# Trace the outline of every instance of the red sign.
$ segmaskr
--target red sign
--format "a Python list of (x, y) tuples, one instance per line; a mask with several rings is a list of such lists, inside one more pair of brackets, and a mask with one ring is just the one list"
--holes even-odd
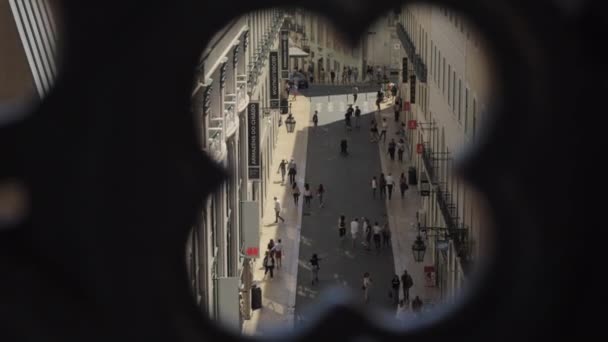
[(406, 111), (410, 111), (411, 105), (410, 107), (410, 103), (409, 101), (405, 101), (404, 103), (403, 110)]
[(422, 143), (418, 143), (420, 144), (417, 144), (417, 152), (418, 154), (422, 154), (424, 150), (424, 145)]
[(250, 247), (246, 249), (246, 255), (251, 257), (258, 258), (259, 256), (259, 248), (257, 247)]
[(411, 129), (416, 129), (417, 127), (417, 121), (415, 120), (409, 120), (408, 123), (408, 128)]

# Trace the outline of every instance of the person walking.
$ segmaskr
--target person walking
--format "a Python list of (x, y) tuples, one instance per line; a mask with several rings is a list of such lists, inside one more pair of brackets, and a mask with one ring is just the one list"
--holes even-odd
[(285, 86), (285, 90), (287, 99), (289, 99), (290, 92), (291, 88), (291, 86), (289, 82), (290, 81), (286, 81)]
[(347, 141), (346, 139), (342, 139), (340, 143), (341, 152), (341, 155), (346, 156), (348, 155), (348, 150), (347, 152), (348, 146)]
[(379, 184), (380, 188), (380, 195), (381, 199), (384, 199), (386, 196), (386, 190), (387, 184), (386, 179), (383, 172), (382, 174), (381, 172)]
[(400, 185), (401, 199), (404, 199), (405, 191), (408, 190), (409, 187), (407, 183), (407, 179), (404, 172), (402, 172), (400, 178)]
[(394, 181), (391, 173), (389, 173), (386, 177), (386, 184), (388, 192), (388, 199), (391, 200), (392, 196), (393, 188), (395, 183)]
[(286, 221), (280, 216), (281, 208), (281, 204), (277, 198), (278, 197), (274, 197), (275, 205), (274, 203), (275, 215), (275, 223), (278, 223), (278, 219), (281, 219), (282, 222)]
[(301, 193), (299, 187), (297, 183), (293, 183), (292, 188), (292, 193), (294, 200), (294, 204), (297, 208), (299, 202), (299, 198)]
[(390, 244), (391, 232), (389, 226), (388, 221), (383, 225), (382, 230), (382, 243), (383, 247), (390, 248)]
[(371, 244), (373, 232), (372, 231), (372, 227), (370, 223), (369, 219), (365, 218), (365, 227), (364, 231), (365, 237), (365, 242), (366, 250), (369, 251), (371, 250)]
[(403, 163), (403, 156), (405, 149), (404, 139), (402, 138), (400, 138), (398, 143), (397, 144), (397, 151), (398, 159), (400, 163)]
[(351, 229), (352, 247), (354, 250), (356, 243), (356, 241), (359, 230), (359, 220), (356, 218), (355, 217), (351, 223), (350, 222)]
[(309, 262), (311, 266), (312, 280), (311, 282), (313, 286), (314, 284), (319, 282), (318, 276), (320, 268), (319, 261), (322, 259), (318, 258), (317, 254), (313, 254)]
[(392, 162), (394, 162), (395, 158), (396, 146), (394, 139), (391, 139), (388, 146), (388, 155), (389, 155)]
[(307, 182), (304, 186), (304, 194), (305, 204), (306, 204), (308, 209), (312, 208), (311, 207), (312, 192), (311, 193), (310, 187), (308, 183)]
[(373, 119), (372, 118), (370, 125), (370, 142), (375, 142), (379, 141), (378, 129), (376, 121)]
[(422, 300), (418, 297), (420, 296), (416, 296), (412, 302), (412, 311), (417, 314), (418, 314), (421, 312), (423, 304)]
[(355, 106), (354, 117), (355, 115), (355, 126), (356, 128), (360, 128), (360, 123), (361, 111), (358, 106)]
[(369, 272), (365, 272), (363, 276), (362, 287), (362, 288), (364, 292), (364, 302), (367, 303), (369, 302), (369, 292), (371, 288), (372, 284), (372, 281)]
[(312, 120), (315, 128), (316, 127), (318, 126), (318, 112), (319, 111), (315, 110)]
[(398, 90), (396, 85), (394, 84), (393, 83), (390, 89), (391, 93), (393, 98), (396, 98)]
[(354, 110), (353, 111), (352, 105), (349, 105), (349, 109), (348, 107), (346, 114), (345, 112), (345, 126), (347, 131), (353, 130), (352, 129), (351, 118), (353, 114)]
[(330, 73), (331, 79), (331, 84), (333, 85), (335, 82), (336, 74), (334, 70), (332, 69)]
[(282, 159), (279, 165), (279, 167), (277, 171), (277, 173), (281, 172), (281, 183), (283, 186), (284, 182), (284, 178), (286, 173), (287, 161), (286, 163), (285, 159)]
[(373, 238), (377, 253), (378, 254), (379, 254), (381, 247), (381, 235), (382, 231), (380, 226), (378, 222), (376, 221), (372, 229), (373, 233)]
[(399, 294), (400, 282), (399, 277), (396, 273), (392, 278), (391, 283), (391, 294), (392, 300), (394, 305), (397, 305), (399, 302)]
[(395, 101), (394, 110), (394, 121), (397, 122), (399, 121), (400, 115), (400, 106), (397, 100)]
[(265, 251), (265, 256), (263, 260), (263, 265), (265, 270), (264, 275), (264, 280), (269, 272), (271, 280), (273, 277), (273, 271), (275, 266), (275, 262), (274, 258), (270, 255), (269, 251)]
[(377, 109), (378, 114), (381, 110), (381, 108), (380, 104), (382, 103), (383, 97), (382, 91), (378, 91), (377, 94), (376, 104), (377, 108)]
[(403, 289), (403, 292), (404, 296), (403, 297), (406, 302), (409, 301), (409, 291), (412, 286), (413, 286), (413, 282), (412, 278), (410, 274), (408, 274), (407, 270), (404, 270), (404, 271), (401, 277), (401, 281)]
[(282, 264), (283, 249), (282, 240), (280, 239), (279, 238), (277, 242), (274, 246), (271, 251), (275, 252), (274, 253), (274, 256), (276, 260), (276, 263), (277, 269), (281, 268)]
[(297, 173), (297, 167), (295, 162), (294, 159), (291, 159), (288, 166), (288, 174), (290, 183), (292, 186), (295, 182), (295, 177)]
[(270, 239), (270, 240), (267, 246), (267, 249), (270, 254), (271, 257), (274, 257), (275, 252), (273, 250), (275, 243), (273, 239)]
[(381, 132), (379, 138), (383, 138), (383, 143), (387, 142), (386, 141), (386, 134), (388, 126), (388, 123), (386, 122), (386, 118), (382, 118), (382, 121), (381, 126), (382, 124)]
[(345, 238), (346, 232), (346, 228), (345, 215), (342, 214), (339, 218), (338, 225), (338, 230), (340, 242), (341, 247)]
[(373, 198), (374, 200), (376, 197), (377, 184), (377, 180), (375, 176), (374, 175), (371, 181), (371, 185)]
[(319, 184), (318, 188), (317, 189), (317, 194), (319, 198), (319, 208), (323, 208), (324, 204), (324, 198), (325, 190), (323, 184)]
[(354, 99), (353, 103), (356, 103), (358, 96), (358, 92), (359, 90), (357, 86), (354, 86), (353, 89), (353, 99)]

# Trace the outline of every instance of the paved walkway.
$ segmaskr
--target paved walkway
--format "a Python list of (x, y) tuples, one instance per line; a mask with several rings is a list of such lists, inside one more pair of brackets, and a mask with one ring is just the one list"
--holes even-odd
[[(265, 250), (269, 239), (282, 239), (284, 247), (283, 268), (276, 270), (274, 279), (263, 280), (263, 270), (260, 259), (254, 264), (254, 282), (262, 288), (263, 308), (253, 312), (252, 319), (244, 322), (243, 333), (249, 335), (264, 335), (292, 331), (296, 318), (305, 320), (306, 307), (318, 297), (320, 289), (336, 286), (362, 298), (360, 286), (362, 273), (369, 270), (375, 283), (370, 297), (376, 307), (394, 310), (387, 296), (391, 275), (402, 273), (404, 268), (413, 276), (414, 286), (410, 291), (411, 299), (418, 294), (425, 304), (436, 301), (439, 294), (437, 289), (425, 287), (423, 267), (430, 263), (430, 253), (426, 253), (424, 263), (413, 262), (411, 248), (416, 236), (416, 230), (410, 226), (415, 220), (415, 213), (421, 203), (416, 187), (411, 185), (402, 201), (397, 186), (391, 201), (372, 200), (369, 184), (372, 175), (391, 172), (397, 181), (401, 172), (407, 172), (408, 163), (391, 162), (386, 150), (391, 137), (395, 137), (397, 127), (393, 124), (391, 103), (382, 104), (382, 113), (390, 123), (387, 144), (373, 144), (369, 142), (369, 121), (373, 115), (380, 119), (380, 114), (366, 114), (362, 119), (361, 132), (345, 133), (343, 123), (343, 109), (353, 100), (345, 95), (332, 95), (331, 104), (323, 97), (309, 99), (301, 95), (292, 103), (292, 112), (297, 122), (295, 133), (288, 134), (281, 128), (271, 171), (277, 176), (269, 186), (268, 198), (261, 230), (261, 250)], [(366, 252), (358, 242), (354, 250), (347, 238), (343, 249), (338, 247), (337, 224), (338, 215), (343, 212), (350, 221), (353, 215), (365, 216), (383, 223), (387, 218), (392, 232), (391, 248), (382, 250), (380, 254)], [(316, 197), (311, 210), (304, 210), (305, 215), (303, 220), (303, 195), (296, 209), (288, 186), (282, 185), (276, 171), (281, 158), (295, 158), (298, 170), (297, 181), (302, 191), (305, 180), (315, 187), (321, 182), (327, 187), (326, 206), (320, 209)], [(321, 262), (320, 285), (311, 286), (308, 262), (312, 252), (326, 258)], [(349, 139), (349, 149), (353, 154), (344, 160), (339, 160), (339, 138), (328, 133), (343, 134)], [(281, 201), (285, 223), (274, 224), (273, 200), (276, 195)], [(365, 112), (371, 109), (373, 96), (360, 94), (357, 102)], [(310, 130), (312, 112), (319, 110), (319, 127)]]
[[(438, 300), (440, 293), (438, 288), (425, 286), (424, 265), (432, 265), (431, 250), (426, 251), (424, 261), (417, 264), (413, 259), (412, 247), (417, 235), (417, 228), (411, 225), (416, 223), (416, 211), (422, 207), (422, 200), (419, 195), (417, 187), (411, 185), (405, 194), (404, 199), (401, 199), (399, 188), (399, 178), (402, 172), (407, 176), (407, 168), (412, 165), (410, 156), (407, 157), (408, 147), (404, 155), (404, 162), (400, 163), (395, 155), (395, 161), (391, 161), (388, 152), (388, 144), (393, 137), (396, 142), (400, 139), (396, 134), (399, 126), (394, 121), (393, 110), (389, 108), (376, 115), (377, 121), (385, 116), (389, 124), (386, 143), (379, 142), (378, 146), (381, 158), (383, 171), (385, 175), (391, 172), (396, 182), (396, 190), (391, 200), (386, 199), (386, 204), (388, 209), (389, 223), (392, 235), (392, 242), (395, 260), (395, 273), (402, 275), (404, 268), (411, 274), (414, 284), (410, 291), (410, 300), (418, 295), (425, 305), (423, 308), (428, 308)], [(400, 299), (404, 294), (400, 292)], [(401, 120), (404, 114), (402, 112)]]
[[(369, 125), (372, 116), (364, 102), (365, 94), (361, 95), (356, 103), (367, 110), (363, 112), (360, 128), (346, 131), (344, 123), (345, 104), (352, 104), (352, 96), (348, 102), (346, 95), (333, 95), (330, 104), (325, 96), (312, 98), (312, 108), (319, 108), (319, 126), (310, 129), (309, 136), (306, 179), (315, 190), (321, 182), (326, 189), (325, 206), (320, 209), (318, 197), (314, 199), (310, 210), (306, 210), (302, 222), (298, 287), (296, 302), (296, 319), (305, 321), (316, 315), (307, 309), (320, 301), (319, 296), (333, 289), (337, 293), (352, 296), (353, 301), (363, 304), (362, 278), (364, 272), (370, 272), (374, 284), (370, 289), (369, 307), (391, 309), (392, 305), (387, 295), (394, 270), (392, 251), (389, 247), (381, 249), (378, 254), (374, 248), (369, 252), (362, 244), (362, 227), (354, 247), (350, 235), (350, 221), (354, 218), (368, 217), (372, 224), (377, 221), (381, 224), (387, 221), (386, 207), (383, 201), (378, 198), (374, 201), (369, 185), (372, 177), (380, 175), (381, 169), (377, 146), (369, 142)], [(319, 284), (311, 285), (311, 268), (308, 262), (314, 252), (322, 259), (320, 263)], [(341, 244), (338, 236), (337, 223), (340, 214), (344, 214), (347, 221), (347, 237)], [(349, 157), (340, 156), (340, 139), (347, 139), (349, 148)]]
[[(291, 102), (293, 115), (296, 121), (296, 128), (294, 133), (287, 133), (284, 125), (280, 128), (277, 145), (271, 167), (271, 172), (273, 180), (268, 186), (268, 195), (261, 224), (260, 251), (266, 251), (269, 239), (282, 239), (283, 247), (283, 267), (279, 269), (275, 268), (274, 278), (263, 280), (264, 274), (262, 263), (262, 258), (258, 259), (253, 266), (253, 275), (254, 281), (262, 290), (262, 309), (253, 311), (251, 319), (246, 321), (243, 326), (243, 333), (249, 335), (262, 335), (275, 333), (284, 330), (293, 330), (293, 309), (295, 305), (295, 296), (300, 234), (301, 210), (296, 210), (286, 176), (286, 185), (281, 185), (281, 175), (276, 173), (281, 159), (295, 159), (298, 173), (296, 178), (302, 190), (306, 167), (306, 149), (307, 145), (310, 107), (310, 101), (303, 96), (298, 96), (296, 100)], [(282, 202), (282, 209), (281, 216), (286, 220), (275, 225), (274, 200), (275, 196)], [(284, 114), (283, 121), (287, 118)]]

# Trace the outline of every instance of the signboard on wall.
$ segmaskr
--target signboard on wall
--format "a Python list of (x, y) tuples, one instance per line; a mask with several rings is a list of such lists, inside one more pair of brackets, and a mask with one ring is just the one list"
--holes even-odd
[(413, 130), (411, 129), (416, 129), (417, 127), (417, 121), (415, 120), (409, 120), (408, 123), (408, 129)]
[(279, 74), (279, 60), (278, 51), (271, 51), (269, 57), (269, 62), (270, 72), (269, 79), (270, 85), (269, 83), (270, 93), (270, 108), (279, 108), (280, 89)]
[(410, 78), (410, 103), (415, 104), (416, 86), (416, 75), (411, 75)]
[(281, 62), (281, 70), (282, 78), (285, 79), (289, 78), (288, 70), (289, 68), (289, 45), (288, 41), (289, 37), (289, 31), (283, 29), (280, 36), (281, 38), (280, 42)]
[(241, 201), (241, 223), (243, 235), (243, 243), (242, 250), (249, 258), (260, 258), (260, 253), (259, 249), (260, 245), (260, 206), (258, 201)]
[(260, 166), (261, 168), (260, 159), (260, 125), (259, 102), (255, 101), (256, 102), (250, 102), (247, 107), (247, 123), (248, 159), (248, 170), (249, 180), (260, 180)]

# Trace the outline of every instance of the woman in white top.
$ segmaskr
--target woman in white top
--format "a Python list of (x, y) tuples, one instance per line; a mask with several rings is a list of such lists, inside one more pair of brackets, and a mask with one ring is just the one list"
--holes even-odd
[(371, 277), (370, 279), (370, 274), (367, 272), (365, 272), (363, 276), (363, 284), (362, 288), (364, 291), (364, 302), (367, 303), (369, 299), (369, 291), (372, 284)]
[(377, 180), (375, 176), (374, 176), (371, 181), (371, 183), (373, 198), (375, 199), (377, 187)]
[(305, 203), (308, 207), (310, 210), (312, 195), (312, 191), (311, 193), (310, 187), (308, 183), (306, 183), (304, 193)]
[(276, 260), (277, 266), (277, 268), (281, 268), (282, 262), (281, 263), (282, 257), (282, 240), (280, 239), (278, 239), (278, 241), (271, 250), (274, 254)]

